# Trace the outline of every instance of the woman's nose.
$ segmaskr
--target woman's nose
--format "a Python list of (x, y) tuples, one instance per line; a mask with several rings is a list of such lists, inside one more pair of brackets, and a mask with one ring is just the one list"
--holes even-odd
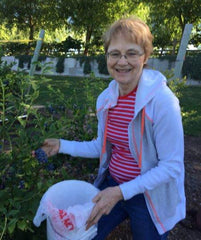
[(128, 62), (126, 55), (121, 55), (121, 56), (118, 61), (119, 64), (127, 64)]

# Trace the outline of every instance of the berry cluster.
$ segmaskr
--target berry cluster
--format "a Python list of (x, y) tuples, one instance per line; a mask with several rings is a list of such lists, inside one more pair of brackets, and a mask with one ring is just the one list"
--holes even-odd
[(36, 150), (35, 153), (36, 158), (39, 162), (40, 163), (47, 163), (48, 162), (48, 158), (46, 153), (45, 152), (42, 148), (40, 148)]

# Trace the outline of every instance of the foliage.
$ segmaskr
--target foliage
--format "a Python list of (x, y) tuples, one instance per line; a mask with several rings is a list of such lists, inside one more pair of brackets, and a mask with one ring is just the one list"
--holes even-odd
[(34, 42), (27, 44), (29, 43), (13, 42), (10, 42), (2, 44), (2, 48), (4, 52), (4, 54), (9, 56), (24, 55), (22, 54), (26, 55), (27, 53), (28, 52), (33, 51), (34, 47), (35, 47), (35, 43), (32, 43)]
[(98, 65), (98, 70), (100, 74), (110, 75), (109, 74), (107, 68), (107, 64), (106, 62), (105, 55), (104, 55), (100, 54), (102, 55), (92, 56), (84, 56), (78, 57), (81, 67), (84, 63), (84, 67), (83, 70), (84, 74), (88, 74), (91, 73), (92, 69), (91, 68), (91, 64), (89, 63), (96, 61)]
[[(31, 83), (27, 76), (20, 72), (11, 72), (9, 67), (6, 63), (0, 67), (1, 74), (0, 75), (0, 95), (1, 103), (0, 107), (1, 117), (0, 127), (1, 151), (0, 160), (1, 158), (0, 178), (1, 182), (0, 186), (1, 190), (0, 195), (1, 195), (0, 214), (1, 221), (0, 222), (0, 232), (7, 234), (13, 234), (15, 227), (24, 231), (31, 230), (30, 224), (32, 219), (31, 218), (35, 209), (34, 201), (39, 199), (37, 195), (42, 190), (37, 187), (32, 193), (33, 186), (37, 179), (37, 174), (32, 172), (31, 169), (40, 169), (36, 162), (30, 159), (30, 149), (31, 137), (31, 132), (25, 132), (28, 124), (28, 119), (31, 115), (32, 110), (31, 107), (33, 100), (38, 96), (38, 92), (34, 87), (30, 97), (26, 92)], [(20, 117), (25, 114), (28, 116), (25, 119)], [(33, 204), (33, 209), (31, 206), (31, 201)], [(34, 177), (31, 180), (30, 176)]]
[[(45, 138), (55, 137), (81, 140), (84, 138), (89, 140), (96, 135), (96, 121), (94, 108), (89, 108), (93, 99), (92, 95), (87, 85), (83, 86), (86, 90), (85, 106), (80, 107), (76, 104), (78, 96), (73, 93), (67, 98), (57, 89), (49, 87), (49, 92), (57, 99), (52, 103), (51, 101), (45, 106), (40, 109), (33, 104), (39, 96), (39, 84), (36, 84), (35, 80), (31, 77), (22, 72), (10, 72), (11, 66), (1, 63), (0, 72), (0, 128), (1, 150), (0, 159), (1, 163), (0, 170), (0, 196), (1, 200), (0, 205), (0, 232), (1, 240), (4, 234), (7, 240), (12, 239), (45, 239), (44, 236), (38, 236), (35, 232), (40, 233), (40, 231), (33, 226), (32, 221), (42, 196), (49, 186), (64, 179), (68, 179), (73, 177), (72, 173), (68, 173), (69, 163), (64, 166), (69, 157), (65, 156), (58, 156), (48, 159), (48, 163), (40, 163), (35, 159), (31, 157), (31, 150), (36, 149), (41, 145)], [(47, 81), (44, 77), (39, 82)], [(85, 84), (91, 83), (89, 79)], [(90, 164), (93, 170), (93, 164)]]
[(66, 39), (66, 40), (61, 43), (63, 46), (63, 50), (65, 53), (65, 54), (71, 49), (78, 50), (78, 52), (80, 51), (81, 47), (81, 41), (79, 40), (74, 39), (70, 36), (69, 35)]
[(80, 56), (82, 57), (77, 57), (78, 61), (79, 59), (80, 66), (83, 66), (83, 73), (86, 74), (90, 74), (91, 72), (91, 66), (90, 62), (94, 61), (95, 59), (95, 57), (91, 56)]
[[(16, 25), (11, 26), (7, 26), (9, 25), (5, 22), (5, 19), (3, 19), (1, 23), (0, 34), (0, 39), (2, 40), (6, 40), (10, 41), (8, 40), (21, 39), (26, 39), (26, 35), (28, 33), (24, 30), (26, 29), (20, 30), (18, 29)], [(2, 17), (0, 11), (0, 18)]]
[(96, 59), (97, 60), (99, 73), (107, 75), (109, 75), (107, 67), (106, 59), (105, 55), (98, 55)]
[(200, 136), (201, 138), (201, 100), (200, 102), (201, 96), (201, 87), (197, 86), (189, 86), (182, 89), (182, 93), (179, 99), (180, 99), (180, 103), (182, 110), (182, 115), (183, 121), (184, 131), (186, 135), (196, 136)]
[(64, 64), (65, 58), (66, 57), (62, 56), (58, 58), (58, 61), (56, 65), (56, 72), (59, 73), (63, 73), (64, 71)]
[(192, 34), (193, 35), (190, 41), (190, 43), (194, 45), (196, 47), (200, 46), (201, 44), (201, 23), (199, 24), (198, 24)]
[(183, 122), (184, 132), (186, 135), (201, 136), (201, 105), (200, 101), (201, 95), (201, 88), (198, 86), (192, 87), (194, 86), (187, 86), (186, 83), (186, 78), (180, 79), (174, 79), (173, 76), (173, 71), (167, 71), (163, 74), (167, 77), (168, 81), (168, 85), (178, 98), (180, 102), (182, 118)]
[[(182, 31), (183, 32), (186, 23), (198, 24), (200, 21), (201, 10), (200, 7), (200, 1), (198, 0), (185, 0), (187, 1), (179, 0), (170, 1), (166, 0), (150, 0), (149, 2), (151, 10), (151, 14), (155, 14), (154, 15), (159, 17), (160, 14), (164, 20), (167, 19), (171, 20), (173, 19), (177, 20)], [(161, 9), (160, 10), (160, 11), (157, 10)]]
[(21, 55), (16, 57), (18, 60), (19, 58), (18, 67), (22, 69), (25, 67), (24, 64), (27, 64), (27, 68), (29, 69), (31, 64), (31, 60), (32, 56), (30, 55)]
[(0, 16), (3, 21), (7, 23), (7, 26), (17, 26), (18, 30), (24, 29), (25, 31), (29, 31), (29, 39), (32, 40), (34, 39), (34, 32), (36, 31), (38, 32), (41, 27), (41, 26), (50, 29), (55, 29), (61, 23), (59, 20), (55, 6), (57, 2), (57, 1), (52, 0), (42, 1), (34, 0), (30, 2), (31, 1), (21, 0), (2, 0), (0, 3), (1, 12)]
[(83, 70), (84, 74), (90, 74), (91, 72), (91, 66), (89, 58), (86, 58), (86, 61), (84, 62), (84, 66)]
[[(200, 4), (200, 0), (185, 0), (187, 1), (179, 0), (170, 1), (166, 0), (151, 0), (146, 2), (150, 6), (149, 24), (151, 27), (152, 32), (155, 37), (155, 42), (157, 47), (161, 47), (164, 48), (164, 46), (173, 46), (173, 54), (176, 47), (180, 41), (182, 34), (184, 30), (185, 24), (189, 23), (193, 24), (195, 28), (201, 23), (200, 21), (201, 11)], [(162, 46), (160, 46), (160, 41), (162, 41)], [(169, 40), (171, 40), (171, 45), (169, 41)]]
[[(18, 67), (22, 69), (26, 66), (23, 64), (27, 64), (27, 69), (30, 69), (32, 56), (30, 55), (20, 55), (15, 57), (18, 59), (19, 59), (18, 66)], [(47, 56), (39, 56), (38, 61), (36, 67), (36, 71), (40, 71), (41, 69), (41, 65), (40, 67), (41, 63), (39, 62), (44, 61), (45, 61), (46, 57)]]
[[(135, 15), (143, 19), (151, 28), (154, 38), (154, 46), (162, 52), (164, 48), (173, 47), (173, 54), (177, 50), (184, 27), (186, 23), (193, 23), (195, 32), (192, 36), (191, 42), (197, 46), (200, 44), (200, 0), (176, 0), (172, 1), (152, 0), (148, 1), (132, 0), (99, 0), (95, 1), (87, 0), (78, 0), (58, 1), (54, 0), (40, 1), (36, 0), (32, 1), (18, 0), (2, 0), (0, 3), (1, 10), (0, 15), (1, 22), (0, 39), (9, 40), (31, 39), (32, 40), (37, 39), (37, 35), (40, 28), (44, 28), (46, 32), (46, 45), (51, 42), (57, 45), (59, 42), (61, 48), (66, 52), (65, 49), (69, 49), (69, 44), (76, 44), (76, 41), (82, 41), (85, 55), (91, 54), (90, 52), (103, 51), (102, 42), (102, 34), (109, 24), (120, 17), (131, 15)], [(33, 41), (26, 43), (8, 45), (10, 50), (11, 56), (15, 48), (19, 53), (20, 50), (27, 51), (33, 51)], [(54, 52), (54, 47), (52, 46), (50, 53)], [(67, 46), (62, 45), (67, 41)], [(48, 53), (47, 45), (46, 49)]]
[(77, 33), (84, 36), (85, 40), (84, 53), (86, 55), (88, 54), (88, 50), (91, 46), (92, 40), (95, 44), (99, 45), (99, 41), (103, 32), (108, 24), (109, 24), (119, 17), (129, 12), (129, 7), (132, 1), (118, 0), (100, 0), (96, 1), (86, 0), (69, 0), (67, 5), (65, 1), (61, 1), (59, 5), (60, 10), (60, 14), (68, 19), (68, 24), (71, 29)]
[(170, 88), (179, 99), (182, 95), (182, 91), (186, 86), (186, 79), (185, 77), (181, 79), (175, 78), (174, 79), (174, 75), (173, 71), (169, 71), (169, 70), (163, 73), (166, 77), (168, 82), (167, 83)]
[(199, 54), (195, 54), (192, 56), (187, 56), (185, 59), (182, 70), (182, 74), (186, 76), (190, 79), (200, 80), (201, 72), (201, 53), (197, 53)]

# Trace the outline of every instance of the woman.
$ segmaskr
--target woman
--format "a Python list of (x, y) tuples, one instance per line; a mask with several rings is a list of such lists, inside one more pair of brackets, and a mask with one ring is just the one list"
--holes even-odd
[(100, 95), (97, 100), (98, 136), (96, 140), (85, 142), (68, 141), (61, 139), (47, 139), (42, 147), (49, 157), (59, 152), (76, 156), (92, 158), (100, 157), (100, 165), (98, 174), (95, 184), (102, 191), (93, 199), (95, 205), (87, 223), (87, 229), (94, 224), (98, 223), (98, 234), (94, 239), (98, 240), (105, 239), (110, 232), (125, 219), (129, 217), (134, 240), (148, 240), (167, 239), (168, 231), (172, 229), (176, 223), (185, 217), (184, 171), (183, 154), (184, 150), (183, 131), (179, 104), (177, 99), (167, 86), (165, 77), (157, 71), (144, 68), (152, 51), (152, 42), (153, 38), (147, 25), (138, 18), (127, 18), (115, 21), (104, 35), (104, 44), (108, 70), (113, 79), (109, 85)]

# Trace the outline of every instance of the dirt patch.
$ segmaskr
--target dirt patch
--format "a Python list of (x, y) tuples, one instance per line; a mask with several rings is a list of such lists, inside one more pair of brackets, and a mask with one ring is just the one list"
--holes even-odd
[[(173, 230), (169, 234), (168, 240), (201, 240), (201, 226), (199, 226), (199, 222), (201, 217), (198, 213), (198, 210), (201, 209), (201, 137), (186, 136), (185, 139), (185, 186), (187, 210), (186, 219), (177, 224)], [(132, 240), (131, 234), (129, 226), (129, 221), (127, 220), (119, 226), (108, 236), (107, 240)]]

